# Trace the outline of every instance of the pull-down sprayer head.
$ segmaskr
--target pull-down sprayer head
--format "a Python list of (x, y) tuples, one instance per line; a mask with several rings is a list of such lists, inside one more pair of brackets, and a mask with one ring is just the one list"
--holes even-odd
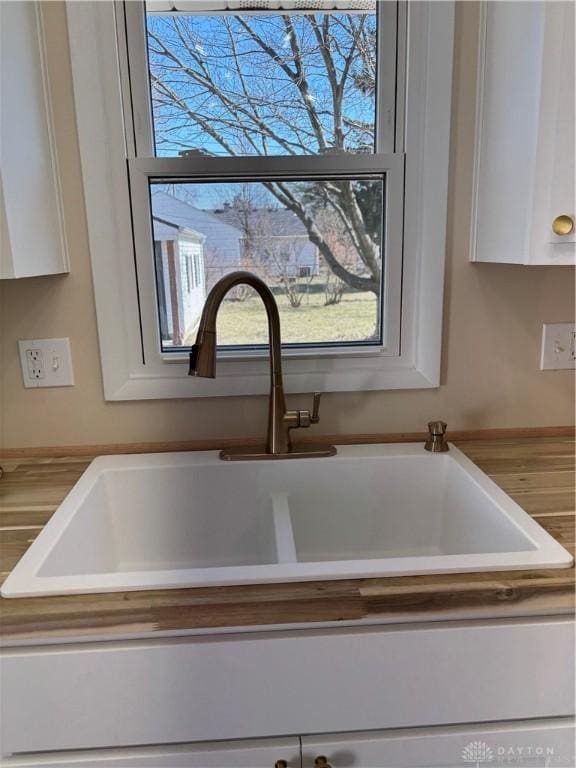
[(189, 375), (208, 378), (215, 378), (216, 374), (216, 333), (213, 331), (199, 331), (195, 342), (190, 351), (190, 360)]

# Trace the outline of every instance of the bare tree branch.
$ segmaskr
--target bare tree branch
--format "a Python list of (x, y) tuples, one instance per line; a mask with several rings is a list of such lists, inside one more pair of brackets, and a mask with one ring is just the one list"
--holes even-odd
[(379, 292), (379, 284), (372, 278), (368, 278), (357, 275), (349, 271), (337, 260), (328, 244), (318, 228), (313, 218), (304, 207), (291, 193), (284, 183), (278, 182), (274, 183), (264, 182), (264, 184), (274, 196), (290, 210), (294, 212), (305, 226), (310, 239), (316, 246), (334, 274), (355, 290)]
[(321, 152), (326, 149), (327, 145), (322, 125), (314, 108), (314, 100), (306, 77), (302, 55), (297, 39), (295, 30), (290, 16), (285, 14), (282, 18), (288, 35), (296, 69), (294, 80), (302, 96), (310, 122), (317, 139)]
[[(364, 17), (344, 14), (307, 15), (300, 18), (282, 14), (265, 23), (240, 14), (211, 21), (211, 37), (187, 15), (163, 17), (148, 29), (151, 77), (157, 142), (165, 147), (189, 149), (211, 154), (307, 154), (349, 150), (351, 140), (360, 148), (373, 144), (374, 124), (370, 122), (369, 104), (375, 81), (375, 33)], [(379, 293), (381, 280), (380, 250), (374, 236), (374, 223), (367, 227), (366, 199), (361, 188), (352, 181), (317, 180), (306, 188), (315, 190), (316, 204), (305, 201), (306, 191), (278, 180), (262, 183), (281, 205), (295, 214), (334, 275), (353, 289)], [(315, 217), (330, 209), (341, 227), (338, 248), (334, 237), (327, 237)], [(356, 263), (342, 263), (337, 256), (356, 252)]]

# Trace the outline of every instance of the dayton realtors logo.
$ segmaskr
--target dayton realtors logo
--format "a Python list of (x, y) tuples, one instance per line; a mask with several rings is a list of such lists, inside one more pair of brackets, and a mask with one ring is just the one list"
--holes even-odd
[(464, 763), (480, 768), (489, 764), (493, 763), (493, 768), (497, 766), (523, 766), (534, 765), (536, 759), (539, 766), (565, 765), (569, 764), (556, 755), (553, 746), (531, 745), (499, 746), (492, 748), (482, 741), (471, 741), (462, 749), (461, 757)]
[(494, 759), (494, 752), (484, 741), (472, 741), (462, 750), (462, 758), (464, 762), (479, 766), (492, 762)]

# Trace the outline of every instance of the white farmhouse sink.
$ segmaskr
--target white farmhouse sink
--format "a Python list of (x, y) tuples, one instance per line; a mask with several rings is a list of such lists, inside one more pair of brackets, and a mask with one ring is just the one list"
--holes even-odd
[(330, 458), (236, 463), (221, 462), (215, 452), (110, 456), (95, 459), (3, 585), (2, 596), (9, 597), (293, 581), (496, 570), (564, 567), (572, 564), (572, 556), (454, 446), (445, 454), (427, 453), (420, 444), (340, 447), (338, 455)]

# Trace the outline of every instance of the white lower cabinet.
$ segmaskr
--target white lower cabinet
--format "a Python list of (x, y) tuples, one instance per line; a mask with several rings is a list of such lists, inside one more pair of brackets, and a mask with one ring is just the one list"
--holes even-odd
[(484, 765), (497, 766), (574, 768), (576, 761), (574, 746), (575, 730), (572, 718), (547, 720), (440, 728), (416, 728), (385, 732), (351, 733), (328, 736), (312, 736), (302, 738), (302, 768), (315, 768), (315, 762), (336, 768), (454, 768), (469, 765)]
[[(499, 747), (552, 747), (559, 760), (570, 754), (568, 762), (548, 761), (550, 767), (576, 766), (568, 747), (574, 704), (574, 621), (562, 616), (549, 618), (467, 622), (461, 621), (379, 627), (250, 632), (220, 635), (12, 647), (2, 651), (0, 673), (1, 752), (7, 765), (118, 766), (161, 768), (261, 768), (284, 760), (289, 768), (300, 766), (300, 739), (303, 747), (303, 768), (312, 768), (315, 757), (324, 756), (331, 768), (405, 768), (459, 765), (466, 745), (471, 745), (469, 765), (479, 749), (491, 749), (493, 757)], [(539, 762), (507, 762), (514, 765), (547, 765)], [(310, 737), (304, 734), (341, 734)]]
[(575, 729), (572, 718), (560, 718), (551, 720), (428, 728), (416, 728), (387, 731), (352, 733), (273, 740), (239, 741), (224, 743), (168, 746), (84, 752), (39, 754), (9, 758), (2, 764), (7, 768), (113, 768), (277, 768), (285, 764), (287, 768), (351, 768), (456, 768), (468, 765), (515, 766), (519, 768), (574, 768), (576, 757), (574, 750)]

